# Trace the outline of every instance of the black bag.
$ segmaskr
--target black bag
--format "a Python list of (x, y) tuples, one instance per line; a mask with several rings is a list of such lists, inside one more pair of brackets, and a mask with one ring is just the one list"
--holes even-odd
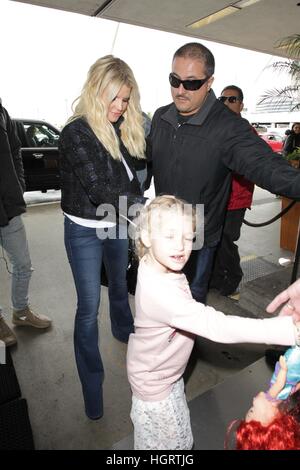
[[(131, 241), (129, 242), (128, 257), (127, 278), (128, 292), (133, 295), (135, 295), (136, 284), (137, 280), (137, 274), (139, 262), (137, 257), (135, 255), (133, 247)], [(101, 280), (101, 285), (108, 287), (108, 279), (107, 277), (104, 263), (102, 263)]]

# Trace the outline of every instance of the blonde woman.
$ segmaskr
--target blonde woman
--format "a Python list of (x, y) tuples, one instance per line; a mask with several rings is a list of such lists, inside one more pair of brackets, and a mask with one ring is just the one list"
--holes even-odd
[(133, 321), (128, 299), (126, 272), (128, 260), (128, 248), (127, 225), (119, 222), (119, 210), (121, 196), (127, 197), (127, 205), (144, 202), (134, 168), (133, 158), (144, 158), (145, 144), (142, 113), (140, 108), (138, 87), (132, 72), (128, 65), (119, 59), (109, 55), (96, 61), (91, 67), (79, 98), (75, 101), (76, 105), (72, 116), (62, 132), (59, 145), (61, 157), (62, 207), (65, 217), (65, 245), (77, 292), (78, 302), (75, 320), (74, 342), (76, 362), (82, 386), (86, 413), (90, 419), (100, 419), (103, 414), (102, 384), (104, 376), (104, 371), (98, 344), (98, 331), (97, 318), (100, 301), (100, 281), (102, 262), (104, 262), (108, 278), (111, 327), (113, 336), (120, 341), (127, 342), (129, 335), (133, 330)]

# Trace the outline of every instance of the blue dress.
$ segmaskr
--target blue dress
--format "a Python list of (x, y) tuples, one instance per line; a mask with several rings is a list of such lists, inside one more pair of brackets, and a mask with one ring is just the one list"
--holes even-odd
[[(289, 397), (290, 394), (294, 393), (295, 386), (300, 382), (300, 346), (295, 346), (288, 349), (284, 355), (288, 369), (287, 374), (286, 383), (284, 387), (277, 396), (276, 399), (283, 400)], [(275, 370), (273, 374), (270, 382), (270, 386), (274, 384), (276, 380), (280, 367), (279, 362), (276, 362)]]

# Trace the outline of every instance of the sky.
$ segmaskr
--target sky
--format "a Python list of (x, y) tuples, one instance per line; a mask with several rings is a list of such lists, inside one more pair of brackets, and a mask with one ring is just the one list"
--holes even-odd
[[(38, 119), (43, 119), (59, 127), (63, 126), (68, 117), (72, 114), (71, 107), (74, 100), (80, 93), (89, 68), (98, 58), (111, 53), (127, 62), (133, 70), (140, 89), (142, 110), (152, 113), (159, 107), (171, 102), (171, 97), (168, 76), (171, 70), (171, 60), (176, 49), (193, 38), (91, 17), (44, 8), (7, 0), (0, 0), (0, 12), (1, 24), (0, 33), (1, 55), (0, 98), (12, 117)], [(287, 77), (265, 68), (279, 58), (273, 56), (206, 41), (200, 41), (214, 53), (216, 63), (214, 89), (217, 97), (225, 85), (236, 84), (243, 89), (245, 97), (245, 108), (252, 112), (256, 103), (266, 89), (284, 86)]]

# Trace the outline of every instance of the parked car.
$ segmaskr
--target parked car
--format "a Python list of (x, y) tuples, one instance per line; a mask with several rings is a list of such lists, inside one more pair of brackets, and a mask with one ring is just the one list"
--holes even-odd
[(273, 132), (267, 132), (269, 133), (265, 133), (259, 134), (261, 138), (267, 142), (274, 152), (279, 153), (281, 154), (283, 150), (284, 140), (284, 139), (281, 134)]
[(60, 135), (60, 131), (52, 125), (45, 121), (26, 119), (14, 119), (19, 138), (21, 142), (22, 148), (21, 148), (26, 186), (26, 191), (35, 191), (39, 190), (45, 192), (49, 189), (60, 189), (59, 159), (58, 146), (58, 140)]

